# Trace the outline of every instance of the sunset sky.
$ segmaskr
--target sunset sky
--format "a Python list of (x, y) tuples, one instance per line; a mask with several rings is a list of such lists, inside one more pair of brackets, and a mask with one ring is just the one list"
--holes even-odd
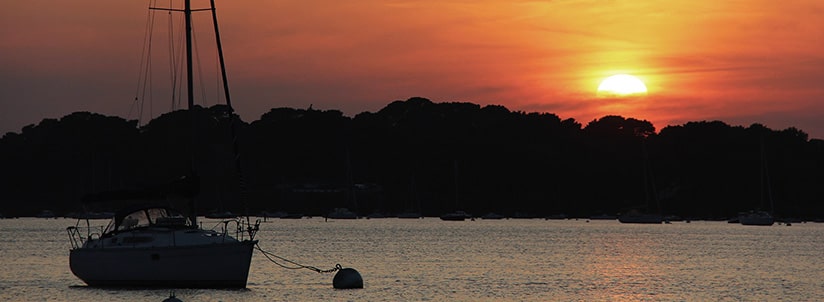
[[(419, 95), (437, 102), (455, 101), (503, 105), (512, 110), (548, 112), (585, 123), (608, 114), (650, 120), (658, 129), (691, 121), (720, 120), (735, 125), (763, 124), (776, 130), (794, 126), (819, 139), (824, 136), (824, 0), (769, 1), (765, 0), (729, 1), (719, 0), (667, 1), (571, 0), (567, 1), (467, 0), (410, 1), (394, 0), (227, 1), (216, 0), (234, 105), (245, 121), (253, 121), (274, 107), (337, 109), (349, 116), (365, 111), (375, 112), (391, 102)], [(28, 0), (5, 2), (0, 21), (0, 133), (20, 131), (23, 126), (78, 111), (90, 111), (132, 119), (139, 118), (132, 107), (137, 90), (148, 3), (144, 0)], [(648, 86), (647, 96), (605, 97), (595, 94), (601, 79), (616, 73), (634, 74)], [(195, 23), (205, 70), (215, 66), (208, 39), (210, 15), (202, 12)], [(170, 102), (166, 96), (155, 95), (144, 107), (144, 120), (168, 111)], [(154, 28), (165, 31), (169, 22), (158, 17)], [(193, 0), (194, 6), (207, 6), (209, 1)], [(166, 80), (168, 73), (152, 77)], [(167, 51), (165, 45), (152, 52)], [(155, 71), (169, 67), (154, 66)]]

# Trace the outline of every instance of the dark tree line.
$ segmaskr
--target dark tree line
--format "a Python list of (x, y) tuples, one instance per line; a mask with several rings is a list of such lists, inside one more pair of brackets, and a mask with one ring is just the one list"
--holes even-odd
[[(140, 127), (135, 122), (82, 111), (22, 128), (21, 133), (6, 133), (0, 141), (0, 212), (6, 215), (31, 215), (47, 208), (62, 213), (79, 210), (82, 199), (92, 193), (155, 186), (195, 172), (202, 181), (198, 199), (201, 211), (230, 210), (235, 212), (282, 211), (319, 215), (339, 206), (362, 213), (418, 211), (430, 216), (458, 209), (477, 214), (495, 212), (510, 216), (522, 213), (540, 217), (562, 213), (578, 217), (616, 213), (653, 204), (665, 214), (702, 218), (728, 217), (745, 210), (768, 207), (770, 195), (779, 217), (824, 218), (824, 141), (811, 139), (799, 129), (771, 130), (759, 124), (743, 127), (705, 121), (665, 127), (659, 132), (647, 121), (608, 115), (585, 125), (547, 113), (513, 112), (502, 106), (481, 106), (469, 103), (434, 103), (421, 97), (391, 103), (377, 112), (365, 112), (349, 118), (336, 110), (276, 108), (247, 124), (221, 106), (165, 114)], [(234, 147), (241, 151), (237, 162)]]

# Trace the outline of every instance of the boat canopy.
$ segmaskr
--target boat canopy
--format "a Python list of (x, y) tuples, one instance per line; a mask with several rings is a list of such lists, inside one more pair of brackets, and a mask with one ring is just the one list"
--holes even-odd
[(143, 205), (141, 206), (134, 206), (122, 209), (116, 213), (104, 232), (104, 235), (139, 228), (143, 228), (153, 226), (176, 227), (188, 227), (192, 226), (191, 221), (178, 210), (162, 205)]

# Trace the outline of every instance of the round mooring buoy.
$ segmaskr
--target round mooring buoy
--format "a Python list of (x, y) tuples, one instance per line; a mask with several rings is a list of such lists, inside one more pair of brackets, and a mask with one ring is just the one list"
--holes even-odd
[(350, 268), (343, 268), (338, 270), (333, 279), (333, 287), (336, 289), (356, 289), (363, 288), (363, 280), (359, 272), (354, 269)]

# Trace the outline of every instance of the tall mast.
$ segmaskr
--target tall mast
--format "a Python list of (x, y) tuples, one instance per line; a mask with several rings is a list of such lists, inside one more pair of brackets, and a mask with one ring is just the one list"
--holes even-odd
[[(196, 168), (195, 149), (197, 144), (196, 133), (196, 115), (194, 111), (193, 76), (192, 36), (191, 4), (191, 0), (184, 1), (185, 35), (186, 45), (185, 50), (186, 54), (187, 94), (188, 112), (191, 121), (190, 128), (191, 141), (190, 148), (190, 175), (198, 188), (198, 192), (201, 184), (197, 175)], [(197, 219), (196, 196), (192, 195), (190, 202), (190, 206), (191, 210), (190, 217), (193, 226), (197, 226)]]
[(247, 223), (249, 222), (249, 211), (245, 195), (246, 189), (245, 181), (243, 175), (239, 147), (237, 139), (237, 124), (235, 123), (234, 112), (231, 101), (225, 64), (221, 39), (220, 36), (217, 15), (214, 0), (210, 0), (215, 36), (216, 44), (219, 60), (221, 74), (225, 99), (229, 111), (230, 125), (230, 130), (236, 171), (239, 183), (240, 194), (239, 198), (244, 207)]
[(229, 89), (225, 67), (222, 45), (220, 37), (217, 17), (214, 0), (210, 0), (214, 28), (218, 54), (223, 85), (226, 103), (232, 113), (234, 111), (231, 103)]
[[(193, 67), (192, 44), (192, 34), (191, 15), (192, 11), (191, 6), (191, 0), (185, 0), (184, 4), (185, 26), (186, 49), (187, 83), (187, 91), (188, 109), (190, 110), (194, 109), (193, 80)], [(193, 123), (194, 125), (194, 118)]]
[[(191, 0), (184, 0), (184, 9), (150, 7), (149, 9), (170, 11), (183, 12), (185, 17), (185, 41), (187, 89), (187, 107), (191, 122), (191, 162), (190, 166), (191, 172), (191, 176), (199, 183), (196, 171), (195, 148), (197, 144), (196, 133), (196, 127), (197, 121), (195, 112), (193, 74), (192, 17), (192, 12), (210, 10), (212, 11), (216, 42), (219, 56), (221, 73), (226, 102), (230, 112), (230, 116), (234, 112), (231, 103), (221, 41), (220, 39), (214, 0), (210, 0), (211, 7), (207, 9), (192, 9)], [(239, 155), (236, 139), (236, 130), (233, 122), (232, 127), (232, 134), (236, 165), (240, 179), (241, 185), (241, 191), (245, 191), (241, 172)], [(196, 224), (196, 210), (194, 196), (191, 201), (192, 212), (190, 219), (195, 226)]]

